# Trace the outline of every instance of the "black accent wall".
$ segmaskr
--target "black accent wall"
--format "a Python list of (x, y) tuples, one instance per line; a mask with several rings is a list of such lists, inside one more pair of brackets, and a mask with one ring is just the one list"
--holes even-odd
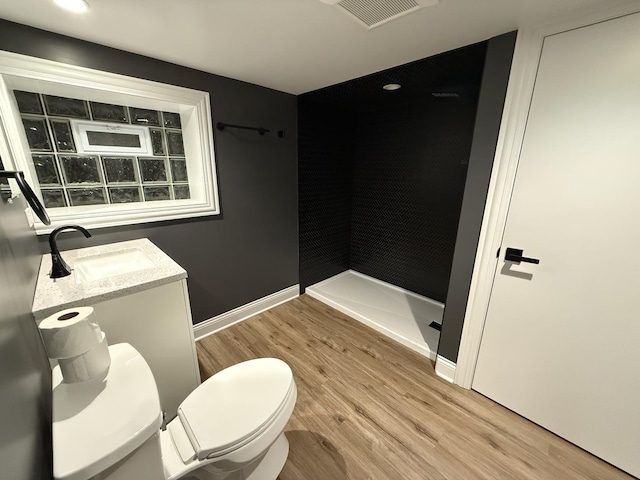
[[(471, 142), (477, 99), (476, 91), (459, 92), (458, 97), (434, 97), (429, 91), (404, 93), (400, 90), (383, 97), (360, 112), (357, 127), (354, 166), (351, 260), (352, 269), (441, 302), (445, 301)], [(478, 71), (481, 71), (483, 47), (478, 46)]]
[(313, 95), (298, 96), (299, 137), (298, 141), (299, 169), (299, 194), (300, 282), (302, 288), (316, 283), (350, 268), (352, 179), (353, 173), (353, 122), (350, 111)]
[[(286, 135), (283, 140), (274, 135), (259, 136), (255, 132), (233, 131), (215, 132), (215, 150), (222, 215), (186, 220), (161, 222), (93, 230), (91, 240), (74, 234), (64, 234), (58, 239), (62, 250), (147, 237), (187, 270), (193, 317), (196, 323), (298, 283), (297, 186), (297, 109), (295, 96), (150, 58), (9, 22), (0, 20), (0, 49), (46, 59), (210, 92), (213, 122), (222, 121), (237, 124), (260, 125), (272, 130), (285, 129)], [(42, 252), (48, 251), (45, 237), (39, 237)]]
[[(483, 42), (303, 95), (299, 99), (300, 282), (303, 288), (350, 268), (360, 272), (440, 301), (445, 301), (473, 132), (480, 83), (486, 48)], [(402, 89), (395, 91), (383, 91), (382, 86), (388, 83), (401, 83)]]
[(489, 40), (476, 120), (471, 154), (457, 236), (440, 340), (437, 353), (455, 363), (457, 360), (472, 275), (496, 148), (517, 33), (511, 32)]
[(24, 211), (27, 204), (21, 198), (9, 203), (0, 199), (0, 427), (0, 476), (4, 479), (43, 480), (52, 478), (51, 405), (51, 371), (37, 327), (31, 315), (31, 309), (40, 259), (38, 243), (35, 233), (30, 229)]

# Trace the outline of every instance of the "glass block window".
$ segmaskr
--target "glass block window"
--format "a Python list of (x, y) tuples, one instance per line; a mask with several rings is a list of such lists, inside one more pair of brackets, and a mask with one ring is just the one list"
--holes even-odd
[[(51, 226), (36, 220), (34, 226), (37, 234), (47, 234), (60, 225), (78, 223), (90, 229), (201, 217), (220, 214), (210, 93), (204, 91), (168, 84), (0, 51), (0, 116), (2, 120), (1, 152), (6, 164), (9, 160), (13, 169), (23, 171), (26, 179), (48, 210)], [(9, 184), (0, 182), (0, 195), (7, 193)]]
[(107, 184), (134, 183), (138, 183), (138, 170), (136, 167), (136, 157), (111, 157), (103, 156), (102, 160), (106, 177)]
[(131, 124), (140, 124), (150, 126), (160, 126), (160, 116), (158, 112), (151, 110), (136, 108), (131, 108), (130, 110), (132, 115), (131, 120)]
[(58, 169), (56, 165), (56, 160), (54, 155), (33, 155), (33, 159), (39, 184), (43, 186), (50, 185), (61, 185), (61, 180), (58, 173)]
[[(190, 199), (189, 178), (184, 147), (180, 114), (106, 103), (13, 90), (45, 206), (50, 208)], [(147, 156), (134, 155), (127, 148), (139, 146), (135, 133), (142, 127), (151, 141)], [(95, 153), (82, 153), (84, 143), (104, 142), (110, 146), (109, 154)], [(95, 122), (96, 128), (84, 139), (78, 137), (80, 131), (87, 131), (86, 124)]]
[(110, 200), (112, 204), (119, 203), (125, 203), (138, 202), (142, 201), (140, 192), (140, 188), (131, 186), (133, 187), (111, 187), (108, 189), (109, 191)]

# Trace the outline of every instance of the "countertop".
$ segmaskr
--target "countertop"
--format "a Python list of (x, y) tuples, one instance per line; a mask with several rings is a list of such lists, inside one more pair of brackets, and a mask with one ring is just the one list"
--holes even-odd
[(142, 239), (71, 250), (62, 252), (62, 257), (73, 270), (75, 262), (82, 258), (116, 252), (127, 249), (139, 249), (153, 262), (153, 267), (117, 275), (108, 278), (78, 284), (74, 271), (68, 276), (56, 279), (49, 278), (51, 267), (51, 254), (43, 255), (38, 276), (32, 309), (32, 313), (37, 322), (60, 310), (80, 306), (85, 306), (145, 290), (187, 278), (187, 272), (148, 239)]

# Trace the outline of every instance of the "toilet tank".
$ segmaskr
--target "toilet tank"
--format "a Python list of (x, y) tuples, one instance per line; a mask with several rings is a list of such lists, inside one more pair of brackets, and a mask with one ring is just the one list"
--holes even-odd
[(144, 358), (130, 345), (125, 343), (110, 346), (111, 366), (106, 376), (69, 384), (63, 382), (59, 366), (53, 369), (53, 419), (52, 428), (53, 442), (54, 478), (62, 480), (88, 480), (99, 474), (101, 479), (118, 480), (130, 480), (140, 478), (147, 480), (164, 480), (160, 446), (158, 434), (162, 419), (158, 393), (152, 373)]

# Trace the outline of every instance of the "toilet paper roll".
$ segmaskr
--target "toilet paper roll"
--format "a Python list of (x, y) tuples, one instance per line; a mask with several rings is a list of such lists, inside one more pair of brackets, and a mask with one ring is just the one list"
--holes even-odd
[(63, 378), (63, 383), (73, 383), (85, 381), (99, 376), (106, 375), (109, 369), (111, 361), (105, 334), (101, 331), (101, 341), (95, 346), (86, 352), (71, 358), (62, 358), (58, 361)]
[(78, 307), (61, 311), (43, 320), (39, 326), (46, 351), (49, 357), (59, 359), (76, 357), (86, 352), (100, 343), (102, 339), (102, 333), (97, 323), (92, 319), (93, 307)]

